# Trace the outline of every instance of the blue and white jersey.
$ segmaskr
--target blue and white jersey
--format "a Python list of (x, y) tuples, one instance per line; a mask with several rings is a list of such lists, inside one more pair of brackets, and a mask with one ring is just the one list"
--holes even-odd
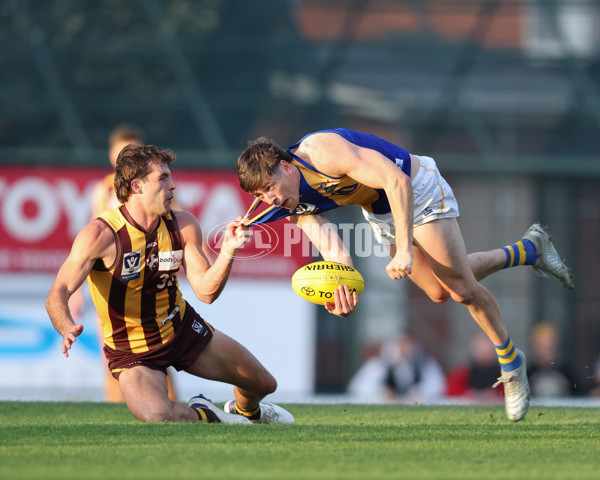
[(314, 132), (307, 135), (287, 149), (293, 158), (292, 164), (297, 168), (300, 174), (299, 204), (295, 210), (290, 210), (280, 207), (276, 207), (252, 224), (268, 223), (291, 215), (302, 214), (319, 214), (346, 205), (358, 205), (370, 213), (383, 214), (391, 211), (387, 198), (383, 189), (375, 189), (362, 184), (348, 176), (337, 177), (324, 174), (308, 164), (292, 152), (308, 137), (317, 133), (331, 132), (339, 135), (349, 142), (361, 147), (375, 150), (394, 163), (407, 175), (411, 176), (411, 158), (408, 151), (382, 139), (377, 136), (343, 128), (337, 128)]

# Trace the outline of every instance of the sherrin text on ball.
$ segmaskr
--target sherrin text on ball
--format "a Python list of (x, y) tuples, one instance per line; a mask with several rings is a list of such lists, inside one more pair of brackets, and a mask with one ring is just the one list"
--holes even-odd
[(364, 280), (361, 274), (351, 266), (339, 263), (328, 261), (318, 261), (306, 265), (297, 270), (292, 277), (292, 287), (299, 296), (313, 303), (322, 305), (326, 302), (334, 303), (334, 291), (341, 285), (347, 285), (351, 292), (356, 291), (358, 295), (364, 290)]

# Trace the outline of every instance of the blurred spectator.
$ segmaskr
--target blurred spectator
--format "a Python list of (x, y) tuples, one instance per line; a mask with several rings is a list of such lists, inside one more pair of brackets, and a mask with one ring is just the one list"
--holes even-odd
[(559, 354), (560, 338), (557, 329), (552, 325), (546, 322), (540, 322), (534, 326), (531, 335), (532, 354), (528, 359), (528, 375), (532, 396), (545, 397), (560, 397), (569, 396), (575, 393), (576, 382), (572, 373), (566, 366), (559, 364)]
[(444, 374), (436, 359), (427, 353), (421, 345), (417, 343), (413, 337), (405, 333), (381, 345), (379, 355), (369, 358), (351, 379), (348, 386), (348, 393), (365, 397), (375, 397), (379, 400), (389, 401), (416, 402), (423, 403), (441, 397), (444, 392)]
[[(109, 161), (113, 169), (114, 169), (119, 154), (124, 147), (130, 144), (137, 145), (143, 145), (145, 142), (145, 135), (142, 130), (134, 126), (126, 124), (121, 124), (114, 128), (109, 136), (108, 145), (108, 151)], [(114, 172), (111, 172), (102, 179), (95, 187), (92, 193), (92, 211), (91, 218), (94, 219), (103, 212), (110, 209), (115, 208), (119, 205), (114, 190)]]
[(496, 388), (491, 388), (501, 374), (496, 352), (493, 345), (484, 333), (477, 333), (470, 342), (470, 358), (468, 363), (455, 366), (449, 372), (446, 379), (446, 395), (452, 397), (459, 397), (476, 402), (487, 403), (500, 401), (503, 396), (503, 383)]

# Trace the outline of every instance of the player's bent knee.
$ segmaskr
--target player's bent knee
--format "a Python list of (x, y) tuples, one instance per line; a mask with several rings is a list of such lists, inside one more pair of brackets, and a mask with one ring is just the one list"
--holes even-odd
[(433, 302), (437, 303), (441, 303), (445, 302), (451, 298), (451, 296), (449, 292), (443, 289), (439, 289), (441, 290), (429, 291), (426, 292), (428, 296)]
[(264, 370), (263, 372), (255, 372), (252, 376), (241, 382), (236, 384), (238, 388), (245, 392), (246, 395), (260, 397), (264, 397), (274, 392), (277, 388), (277, 382), (273, 376), (268, 371)]
[(145, 412), (139, 413), (135, 415), (141, 422), (148, 423), (154, 423), (171, 421), (170, 415), (166, 414), (163, 412), (152, 411), (150, 412)]
[(262, 396), (268, 395), (276, 391), (277, 387), (277, 382), (275, 378), (271, 375), (267, 374), (263, 379), (260, 384), (260, 391), (256, 393)]
[(464, 305), (468, 305), (472, 304), (475, 297), (474, 293), (471, 291), (466, 289), (462, 289), (457, 291), (452, 291), (450, 294), (451, 298), (456, 302)]
[(170, 408), (170, 405), (166, 404), (159, 405), (154, 405), (150, 408), (146, 408), (138, 410), (133, 414), (141, 421), (147, 423), (170, 422), (176, 420), (173, 408)]

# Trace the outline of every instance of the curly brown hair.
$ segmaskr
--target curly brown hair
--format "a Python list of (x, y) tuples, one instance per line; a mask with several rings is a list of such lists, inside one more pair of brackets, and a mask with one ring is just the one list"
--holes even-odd
[(175, 155), (169, 150), (162, 149), (153, 145), (138, 146), (130, 144), (123, 148), (118, 157), (115, 169), (114, 186), (115, 193), (119, 202), (124, 203), (127, 201), (131, 193), (131, 182), (136, 179), (145, 179), (150, 172), (151, 165), (156, 164), (165, 164), (168, 166), (176, 159)]
[(260, 137), (255, 140), (249, 142), (247, 147), (238, 158), (237, 165), (237, 171), (241, 188), (247, 192), (252, 193), (256, 192), (275, 172), (282, 160), (292, 162), (292, 157), (287, 151), (282, 149), (272, 140), (265, 137)]

